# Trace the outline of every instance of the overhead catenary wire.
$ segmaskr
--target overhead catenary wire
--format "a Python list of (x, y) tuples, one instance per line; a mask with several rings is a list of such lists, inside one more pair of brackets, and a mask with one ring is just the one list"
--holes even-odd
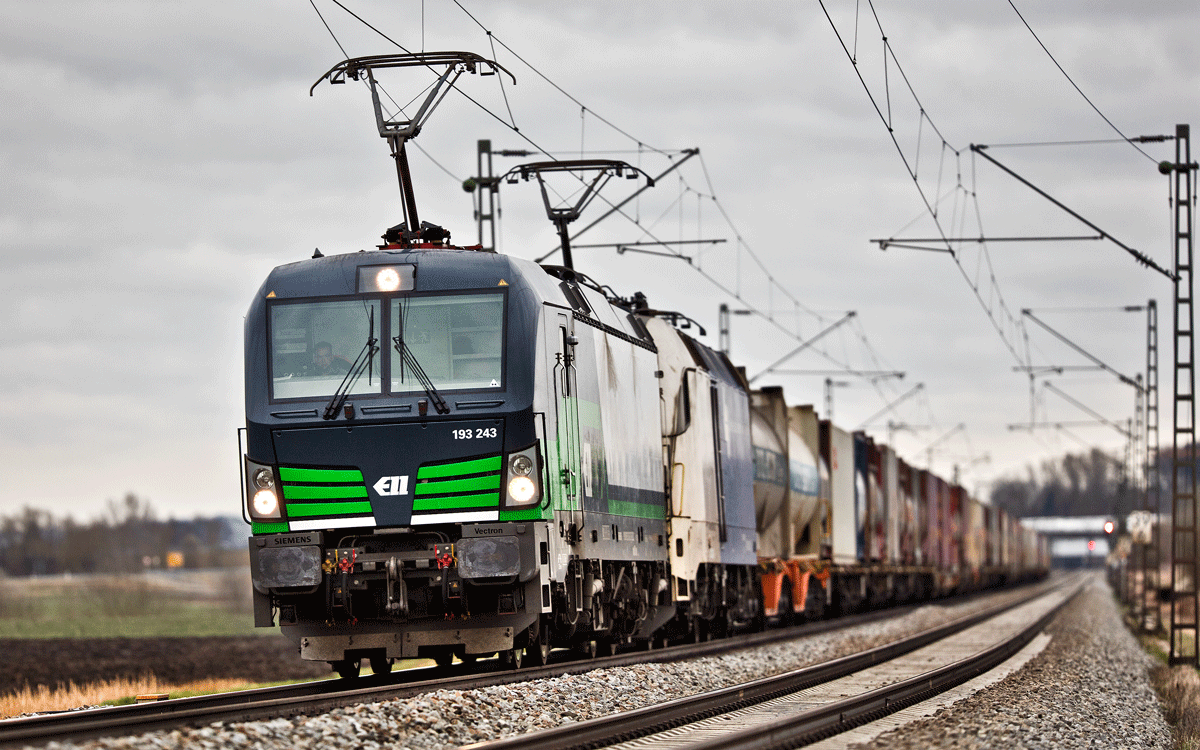
[[(487, 27), (458, 0), (452, 1), (485, 33), (491, 43), (498, 43), (523, 64), (559, 92), (580, 107), (581, 120), (584, 114), (588, 113), (622, 135), (637, 143), (640, 151), (645, 146), (665, 156), (665, 151), (647, 145), (644, 141), (633, 136), (607, 119), (591, 110), (581, 101), (568, 92), (514, 50)], [(740, 234), (724, 207), (717, 198), (702, 154), (700, 160), (702, 170), (709, 188), (709, 195), (726, 222), (734, 231), (739, 246), (744, 248), (755, 263), (767, 277), (769, 291), (773, 288), (777, 289), (800, 308), (808, 310), (793, 294), (777, 282), (774, 276)], [(826, 322), (826, 318), (814, 312), (808, 311), (821, 322)], [(637, 226), (641, 223), (636, 219), (619, 212)], [(748, 304), (741, 296), (739, 291), (733, 296), (743, 303)], [(696, 269), (712, 281), (716, 281), (698, 268)], [(771, 321), (771, 316), (768, 312), (764, 317)], [(666, 246), (670, 243), (656, 239)], [(583, 125), (581, 121), (581, 141)]]
[[(868, 5), (879, 29), (883, 43), (883, 91), (881, 97), (876, 96), (860, 68), (856, 49), (851, 53), (822, 0), (820, 4), (874, 109), (886, 128), (896, 150), (927, 210), (912, 223), (925, 215), (930, 216), (940, 238), (933, 241), (951, 257), (1006, 347), (1018, 363), (1029, 369), (1033, 360), (1024, 322), (1006, 302), (998, 283), (984, 232), (978, 192), (974, 186), (977, 173), (974, 148), (971, 155), (971, 189), (963, 183), (961, 160), (964, 151), (952, 147), (941, 134), (913, 88), (883, 28), (878, 13), (870, 0)], [(901, 145), (893, 115), (892, 87), (893, 71), (899, 74), (918, 109), (916, 157), (912, 160)], [(931, 202), (919, 176), (926, 122), (942, 141), (942, 156), (938, 169), (937, 200)], [(969, 233), (964, 231), (971, 217), (980, 231), (974, 271), (968, 271), (959, 252)], [(947, 150), (952, 152), (957, 174), (954, 188), (942, 193), (941, 184), (945, 171)], [(1142, 136), (1136, 139), (1129, 139), (1088, 100), (1099, 115), (1127, 142), (1136, 147), (1136, 142), (1154, 142), (1163, 139), (1158, 136)], [(1121, 245), (1142, 264), (1161, 271), (1148, 257)], [(949, 221), (944, 226), (940, 210), (947, 199), (951, 200)], [(860, 10), (855, 4), (855, 32), (856, 38)], [(892, 242), (894, 246), (934, 249), (926, 246), (902, 245)], [(1016, 342), (1024, 339), (1024, 353), (1020, 351)], [(1078, 93), (1088, 99), (1077, 85)]]
[[(496, 42), (551, 86), (580, 107), (582, 111), (588, 112), (617, 132), (635, 142), (641, 147), (645, 146), (658, 153), (668, 155), (666, 151), (650, 146), (643, 141), (636, 138), (607, 119), (597, 114), (539, 70), (498, 37), (463, 6), (459, 0), (454, 0), (455, 4), (475, 23), (483, 30), (490, 40)], [(406, 53), (410, 52), (406, 47), (364, 19), (339, 0), (330, 0), (371, 30)], [(762, 271), (767, 275), (769, 284), (780, 289), (787, 297), (797, 304), (801, 304), (797, 298), (781, 286), (754, 251), (747, 246), (747, 251)], [(500, 122), (504, 122), (485, 106), (456, 87), (457, 91)], [(554, 159), (552, 153), (537, 144), (525, 134), (520, 135), (540, 152)], [(712, 198), (727, 223), (733, 228), (733, 222), (714, 194)], [(712, 182), (702, 156), (701, 157), (702, 168), (711, 193), (716, 193), (712, 189)], [(744, 239), (739, 232), (737, 238), (739, 244), (745, 245)], [(519, 128), (514, 124), (506, 126), (519, 133)], [(818, 319), (824, 321), (823, 317), (813, 313)], [(638, 225), (637, 219), (630, 219), (634, 224)]]
[[(737, 265), (736, 286), (732, 289), (713, 274), (698, 266), (692, 266), (709, 284), (748, 307), (771, 326), (791, 338), (802, 342), (801, 332), (785, 326), (774, 318), (772, 299), (777, 291), (790, 301), (796, 309), (802, 309), (822, 323), (829, 319), (810, 309), (782, 285), (737, 229), (729, 214), (718, 198), (706, 165), (701, 157), (701, 168), (709, 188), (707, 192), (696, 191), (698, 220), (702, 203), (711, 200), (721, 217), (737, 236), (735, 261)], [(494, 55), (497, 43), (549, 85), (580, 107), (581, 121), (589, 114), (619, 134), (637, 144), (639, 160), (644, 152), (649, 151), (671, 158), (672, 152), (648, 145), (589, 108), (519, 54), (470, 13), (461, 1), (454, 0), (455, 4), (487, 35)], [(743, 287), (740, 260), (745, 253), (766, 278), (768, 303), (765, 310), (748, 301)], [(502, 92), (509, 117), (508, 122), (481, 102), (455, 86), (454, 90), (542, 154), (553, 160), (557, 159), (551, 151), (543, 147), (527, 134), (522, 132), (517, 124), (506, 92)], [(336, 5), (367, 28), (405, 53), (412, 54), (409, 49), (352, 10), (342, 0), (330, 0)], [(670, 247), (670, 242), (659, 238), (642, 224), (638, 216), (632, 216), (617, 207), (613, 211), (620, 214), (650, 238), (682, 257), (681, 253)], [(846, 370), (855, 369), (851, 366), (814, 346), (814, 351), (836, 366)], [(879, 358), (859, 325), (859, 339), (874, 360)], [(345, 56), (345, 51), (315, 4), (310, 0), (325, 26)], [(460, 182), (455, 175), (418, 146), (421, 151), (446, 174)], [(582, 141), (585, 123), (581, 122), (581, 149), (585, 145)], [(599, 198), (612, 206), (605, 196)], [(393, 99), (393, 104), (403, 111)]]
[(1075, 82), (1053, 55), (1017, 8), (1013, 0), (1008, 0), (1009, 4), (1021, 21), (1054, 64), (1067, 80), (1100, 117), (1107, 123), (1112, 130), (1119, 134), (1124, 141), (1128, 143), (1140, 153), (1152, 162), (1158, 162), (1137, 145), (1135, 141), (1124, 134), (1092, 101)]
[[(938, 215), (936, 202), (932, 203), (899, 141), (889, 116), (885, 115), (825, 5), (824, 0), (818, 1), (843, 50), (852, 63), (855, 73), (877, 114), (887, 129), (888, 134), (926, 209), (926, 213), (931, 217), (942, 244), (976, 297), (1005, 346), (1019, 363), (1027, 365), (1006, 331), (1003, 323), (997, 319), (993, 304), (984, 298), (978, 283), (973, 280), (962, 263)], [(959, 193), (969, 193), (972, 198), (977, 198), (974, 190), (968, 191), (962, 183), (961, 159), (962, 151), (951, 146), (929, 115), (895, 54), (872, 2), (867, 0), (884, 44), (886, 61), (890, 57), (918, 108), (924, 121), (928, 121), (931, 129), (943, 143), (943, 155), (946, 148), (953, 152), (956, 165), (956, 190), (947, 192), (957, 200)], [(1004, 301), (988, 256), (989, 292), (1011, 327), (1019, 330), (1021, 323)], [(981, 227), (981, 216), (976, 202), (976, 217)], [(957, 208), (952, 213), (952, 223), (959, 214)], [(942, 170), (939, 169), (939, 188)]]
[[(452, 0), (479, 28), (485, 32), (489, 39), (499, 43), (506, 50), (557, 91), (580, 107), (583, 111), (591, 113), (594, 117), (625, 137), (640, 144), (645, 143), (591, 110), (582, 102), (553, 81), (535, 66), (527, 61), (483, 24), (458, 0)], [(649, 147), (653, 150), (659, 150)]]

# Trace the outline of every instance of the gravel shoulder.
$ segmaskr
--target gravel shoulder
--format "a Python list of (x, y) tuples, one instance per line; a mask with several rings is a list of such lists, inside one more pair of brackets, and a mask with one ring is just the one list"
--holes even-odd
[(1110, 590), (1097, 575), (1045, 630), (1052, 640), (1023, 669), (926, 719), (916, 721), (884, 734), (868, 743), (850, 745), (857, 750), (877, 750), (883, 748), (1172, 748), (1172, 736), (1149, 678), (1149, 671), (1156, 664), (1125, 627)]

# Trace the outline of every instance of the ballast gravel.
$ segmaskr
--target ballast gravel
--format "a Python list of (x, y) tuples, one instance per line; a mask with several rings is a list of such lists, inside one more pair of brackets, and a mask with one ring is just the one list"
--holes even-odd
[(849, 745), (857, 750), (948, 748), (1172, 748), (1171, 732), (1147, 675), (1154, 663), (1123, 624), (1109, 588), (1097, 577), (1066, 607), (1044, 631), (1052, 637), (1046, 648), (1021, 669), (1003, 680), (931, 716), (879, 736), (873, 742)]
[[(438, 750), (555, 727), (753, 680), (870, 648), (986, 608), (1017, 594), (1007, 593), (954, 605), (927, 605), (898, 618), (729, 654), (666, 664), (638, 665), (468, 691), (440, 690), (412, 698), (384, 701), (339, 709), (316, 716), (236, 723), (89, 741), (83, 744), (49, 743), (53, 750), (136, 748), (251, 748), (266, 750), (292, 748)], [(996, 724), (984, 726), (977, 712), (949, 721), (939, 714), (926, 723), (944, 722), (898, 745), (885, 734), (875, 747), (1168, 747), (1169, 735), (1145, 677), (1146, 660), (1121, 625), (1106, 590), (1090, 593), (1070, 607), (1075, 619), (1054, 626), (1060, 661), (1088, 665), (1085, 676), (1074, 670), (1070, 679), (1055, 675), (1056, 661), (1039, 668), (1039, 684), (1052, 682), (1060, 687), (1046, 696), (1024, 692), (1040, 688), (1009, 688), (995, 695), (996, 706), (1009, 705)], [(1104, 737), (1122, 736), (1122, 741), (1080, 745), (1080, 728), (1097, 721), (1108, 724)], [(1125, 704), (1119, 710), (1093, 705), (1092, 688)], [(1023, 734), (1006, 726), (1013, 722), (1038, 728), (1035, 734)], [(1111, 687), (1099, 684), (1115, 675), (1122, 681)], [(1001, 738), (1029, 736), (1014, 744)], [(1002, 688), (1019, 673), (993, 687)], [(1091, 655), (1080, 655), (1077, 649), (1090, 649)], [(1059, 695), (1065, 704), (1049, 701)]]

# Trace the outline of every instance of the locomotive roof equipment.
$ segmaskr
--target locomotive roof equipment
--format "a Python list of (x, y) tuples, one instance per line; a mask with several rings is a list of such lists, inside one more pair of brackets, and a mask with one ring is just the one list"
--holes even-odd
[[(516, 166), (500, 178), (512, 184), (519, 179), (527, 181), (531, 174), (537, 178), (547, 216), (555, 225), (558, 231), (564, 266), (570, 269), (574, 268), (567, 225), (578, 217), (613, 176), (636, 180), (639, 173), (646, 177), (648, 188), (655, 184), (654, 178), (638, 168), (619, 160), (587, 159), (534, 162)], [(554, 172), (579, 172), (595, 170), (596, 174), (592, 181), (584, 183), (584, 189), (574, 204), (556, 207), (551, 204), (543, 174)]]
[[(515, 76), (496, 62), (468, 52), (444, 51), (438, 52), (366, 56), (344, 60), (322, 75), (310, 88), (310, 96), (322, 81), (327, 80), (332, 84), (344, 84), (348, 78), (356, 81), (364, 78), (370, 87), (379, 135), (387, 140), (396, 164), (404, 215), (404, 224), (389, 231), (384, 238), (404, 246), (413, 241), (441, 242), (449, 237), (448, 232), (431, 224), (420, 224), (405, 146), (406, 142), (416, 137), (437, 105), (441, 103), (463, 73), (477, 73), (482, 76), (495, 75), (498, 71), (508, 74), (515, 86)], [(439, 78), (429, 89), (415, 116), (406, 120), (386, 115), (379, 96), (379, 86), (374, 75), (374, 69), (417, 66), (433, 69), (438, 66), (446, 66)]]

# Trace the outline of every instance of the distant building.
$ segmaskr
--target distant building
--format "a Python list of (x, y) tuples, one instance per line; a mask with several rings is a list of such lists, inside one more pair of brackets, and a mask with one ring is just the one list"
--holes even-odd
[(1112, 516), (1077, 516), (1073, 517), (1027, 517), (1019, 519), (1022, 525), (1043, 534), (1049, 539), (1052, 562), (1055, 568), (1100, 567), (1111, 550), (1110, 540), (1114, 534), (1106, 533), (1105, 524), (1114, 522)]

